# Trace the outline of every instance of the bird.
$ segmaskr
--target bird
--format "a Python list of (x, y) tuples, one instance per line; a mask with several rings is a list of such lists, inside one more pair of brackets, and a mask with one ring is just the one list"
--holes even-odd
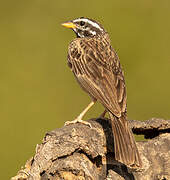
[(111, 45), (111, 41), (108, 33), (101, 24), (94, 20), (89, 18), (81, 17), (62, 23), (64, 27), (72, 29), (76, 35), (76, 38), (71, 41), (68, 48), (68, 65), (73, 73), (78, 83), (85, 92), (90, 96), (92, 100), (90, 103), (74, 121), (68, 122), (66, 124), (74, 123), (81, 122), (79, 123), (90, 124), (82, 120), (83, 117), (86, 113), (95, 103), (97, 101), (103, 105), (105, 110), (102, 115), (103, 118), (107, 112), (109, 113), (113, 135), (115, 160), (126, 165), (128, 167), (136, 169), (142, 167), (142, 162), (135, 141), (131, 128), (129, 127), (129, 123), (127, 119), (127, 99), (125, 81), (124, 77), (124, 73), (120, 64), (119, 58), (117, 54)]

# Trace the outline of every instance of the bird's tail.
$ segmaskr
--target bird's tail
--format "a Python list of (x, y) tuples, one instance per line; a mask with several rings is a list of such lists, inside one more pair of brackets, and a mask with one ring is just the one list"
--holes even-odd
[(129, 126), (129, 124), (125, 116), (123, 116), (119, 118), (115, 117), (112, 113), (109, 113), (111, 120), (112, 128), (114, 139), (114, 145), (115, 159), (120, 162), (132, 168), (141, 168), (142, 166), (142, 164), (137, 147), (135, 141), (133, 134)]

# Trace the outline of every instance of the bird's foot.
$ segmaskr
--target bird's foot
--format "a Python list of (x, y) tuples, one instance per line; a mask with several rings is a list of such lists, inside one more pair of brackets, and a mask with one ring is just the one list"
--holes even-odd
[(76, 118), (75, 120), (71, 121), (66, 121), (64, 125), (66, 126), (70, 124), (81, 123), (86, 125), (90, 127), (91, 128), (92, 128), (91, 124), (89, 122), (85, 121), (84, 121), (80, 118)]

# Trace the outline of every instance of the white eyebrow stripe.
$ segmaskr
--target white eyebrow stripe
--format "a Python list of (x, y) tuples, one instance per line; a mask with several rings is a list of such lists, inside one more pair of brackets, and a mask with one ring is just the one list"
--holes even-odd
[(86, 22), (90, 24), (98, 29), (103, 30), (98, 24), (88, 19), (77, 19), (72, 22), (77, 22), (82, 21)]

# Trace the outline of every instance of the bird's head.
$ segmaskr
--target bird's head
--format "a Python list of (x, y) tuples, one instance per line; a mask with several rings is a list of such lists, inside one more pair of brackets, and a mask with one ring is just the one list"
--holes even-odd
[(71, 21), (66, 22), (62, 24), (65, 27), (70, 28), (76, 33), (77, 37), (81, 38), (86, 37), (94, 37), (94, 36), (103, 34), (105, 31), (104, 29), (100, 24), (93, 20), (88, 18), (80, 17), (82, 18), (78, 18)]

